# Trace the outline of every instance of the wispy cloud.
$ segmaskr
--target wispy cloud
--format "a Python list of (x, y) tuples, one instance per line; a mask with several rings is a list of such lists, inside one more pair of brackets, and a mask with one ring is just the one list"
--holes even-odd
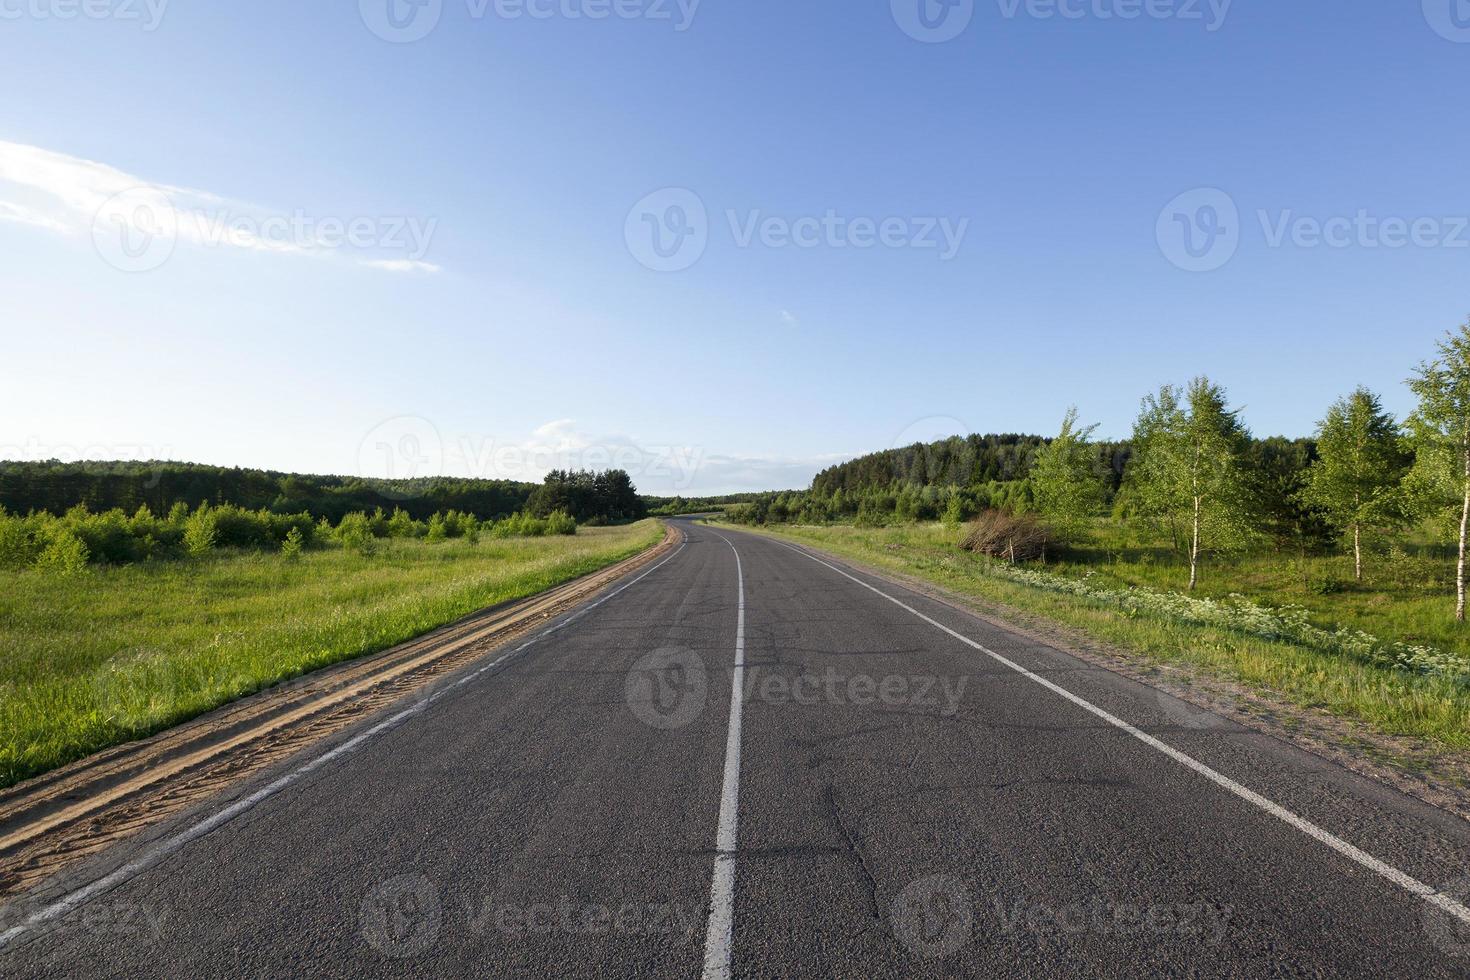
[[(23, 144), (0, 140), (0, 180), (50, 199), (60, 207), (60, 213), (51, 215), (53, 220), (73, 231), (83, 231), (89, 228), (94, 217), (113, 196), (142, 187), (149, 188), (167, 197), (198, 204), (225, 204), (224, 199), (206, 192), (150, 182), (105, 164)], [(12, 202), (0, 202), (12, 207), (23, 207)]]
[(428, 262), (413, 260), (365, 260), (360, 263), (367, 267), (389, 272), (404, 273), (435, 274), (443, 271), (441, 266)]
[(57, 234), (109, 237), (148, 242), (165, 239), (169, 255), (175, 243), (248, 252), (324, 258), (341, 257), (362, 266), (392, 273), (436, 274), (442, 267), (423, 259), (438, 220), (413, 216), (313, 214), (299, 208), (289, 212), (235, 200), (204, 190), (155, 182), (99, 162), (20, 143), (0, 142), (0, 221), (40, 228)]
[(789, 326), (798, 326), (800, 321), (797, 316), (788, 310), (783, 309), (779, 311), (779, 316), (783, 323)]
[(50, 217), (35, 209), (9, 202), (0, 201), (0, 221), (29, 225), (60, 233), (67, 233), (71, 229), (66, 223)]

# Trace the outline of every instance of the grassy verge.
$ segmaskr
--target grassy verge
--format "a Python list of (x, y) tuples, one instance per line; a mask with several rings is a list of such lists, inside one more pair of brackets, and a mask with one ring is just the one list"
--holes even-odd
[(1387, 734), (1422, 738), (1447, 748), (1470, 748), (1470, 688), (1448, 677), (1423, 675), (1384, 667), (1292, 643), (1258, 637), (1226, 626), (1204, 625), (1082, 596), (1060, 593), (1012, 580), (990, 561), (953, 547), (954, 533), (934, 524), (883, 528), (859, 528), (848, 526), (780, 526), (760, 530), (806, 543), (880, 569), (911, 575), (958, 593), (1051, 620), (1158, 663), (1198, 669), (1346, 719), (1361, 722)]
[(327, 665), (387, 648), (489, 605), (529, 596), (637, 553), (661, 539), (662, 527), (652, 520), (622, 527), (583, 529), (575, 536), (440, 542), (390, 540), (370, 557), (340, 547), (308, 552), (293, 562), (275, 554), (237, 554), (196, 562), (162, 562), (90, 569), (62, 577), (33, 570), (0, 572), (0, 785), (8, 785), (120, 742), (146, 736), (262, 688)]
[[(1291, 604), (1303, 607), (1318, 625), (1341, 625), (1411, 644), (1425, 644), (1451, 651), (1465, 650), (1470, 633), (1454, 619), (1454, 550), (1434, 546), (1422, 532), (1394, 549), (1375, 548), (1365, 557), (1363, 582), (1355, 582), (1350, 554), (1305, 555), (1259, 550), (1208, 558), (1203, 566), (1198, 594), (1219, 599), (1234, 593), (1274, 605)], [(1167, 590), (1184, 590), (1189, 577), (1186, 558), (1146, 531), (1098, 519), (1085, 543), (1052, 555), (1047, 570), (1075, 576), (1090, 575), (1101, 584), (1113, 587), (1139, 586)]]

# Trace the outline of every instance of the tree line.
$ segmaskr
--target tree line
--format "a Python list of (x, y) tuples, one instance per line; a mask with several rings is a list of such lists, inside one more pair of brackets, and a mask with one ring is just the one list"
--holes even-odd
[(1165, 534), (1188, 561), (1190, 590), (1196, 588), (1206, 559), (1262, 538), (1306, 551), (1342, 543), (1353, 556), (1354, 576), (1362, 580), (1366, 537), (1432, 522), (1457, 543), (1456, 618), (1465, 620), (1467, 539), (1470, 535), (1470, 326), (1469, 322), (1439, 341), (1434, 357), (1420, 364), (1406, 381), (1418, 404), (1405, 420), (1394, 419), (1377, 394), (1360, 386), (1329, 406), (1311, 439), (1254, 438), (1222, 386), (1202, 375), (1182, 386), (1166, 385), (1144, 398), (1130, 440), (1094, 442), (1095, 427), (1081, 424), (1076, 408), (1068, 409), (1058, 434), (1051, 438), (1009, 435), (959, 437), (872, 454), (820, 473), (809, 491), (776, 493), (728, 508), (732, 520), (754, 522), (855, 520), (858, 524), (942, 518), (955, 524), (988, 509), (1040, 514), (1059, 539), (1077, 539), (1101, 513), (1146, 522)]
[[(1041, 436), (1015, 434), (957, 435), (931, 443), (919, 443), (869, 454), (822, 470), (813, 480), (811, 493), (828, 498), (839, 490), (849, 494), (891, 484), (921, 486), (971, 486), (1008, 483), (1026, 478), (1037, 452), (1049, 441)], [(1099, 474), (1121, 474), (1126, 464), (1129, 448), (1127, 442), (1104, 442), (1093, 445)], [(1111, 489), (1118, 488), (1116, 479)]]
[(336, 522), (349, 513), (399, 508), (421, 521), (435, 513), (456, 510), (490, 520), (523, 510), (538, 485), (524, 482), (437, 477), (408, 480), (381, 480), (336, 476), (296, 474), (266, 470), (165, 461), (99, 461), (65, 462), (51, 460), (36, 462), (0, 461), (0, 505), (12, 513), (44, 512), (60, 515), (80, 504), (97, 513), (118, 508), (130, 514), (145, 505), (155, 513), (166, 513), (176, 504), (231, 504), (248, 509), (284, 514), (304, 512)]
[(118, 509), (129, 515), (146, 506), (154, 514), (167, 514), (179, 503), (195, 509), (201, 504), (225, 505), (283, 515), (304, 513), (336, 523), (349, 514), (401, 510), (414, 520), (427, 521), (435, 514), (456, 511), (488, 522), (526, 511), (543, 518), (559, 509), (581, 523), (609, 523), (643, 517), (643, 506), (629, 475), (620, 469), (599, 473), (553, 471), (539, 484), (515, 481), (436, 477), (400, 481), (300, 474), (175, 462), (126, 461), (50, 462), (0, 461), (0, 507), (13, 514), (44, 513), (60, 516), (80, 505), (97, 514)]

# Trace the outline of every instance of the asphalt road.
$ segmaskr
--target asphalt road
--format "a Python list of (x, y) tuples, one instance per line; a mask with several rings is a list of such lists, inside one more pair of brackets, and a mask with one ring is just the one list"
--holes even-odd
[(729, 969), (736, 976), (1465, 976), (1470, 973), (1470, 913), (1470, 835), (1464, 822), (1312, 756), (880, 579), (751, 534), (686, 525), (686, 545), (593, 607), (577, 611), (495, 666), (445, 680), (432, 702), (374, 721), (68, 874), (66, 880), (3, 913), (0, 976), (689, 976)]

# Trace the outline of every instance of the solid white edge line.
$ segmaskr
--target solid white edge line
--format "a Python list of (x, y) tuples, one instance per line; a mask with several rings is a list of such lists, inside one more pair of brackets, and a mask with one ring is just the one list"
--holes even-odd
[(20, 936), (36, 927), (66, 914), (93, 898), (135, 877), (194, 840), (204, 836), (285, 789), (306, 775), (333, 760), (351, 753), (376, 736), (397, 727), (410, 718), (423, 712), (443, 696), (516, 657), (520, 653), (631, 587), (676, 557), (684, 548), (687, 538), (671, 554), (623, 585), (572, 614), (554, 626), (542, 631), (494, 661), (479, 668), (336, 747), (314, 758), (258, 790), (162, 842), (127, 864), (26, 917), (23, 921), (0, 934), (0, 951)]
[(915, 616), (1076, 705), (1208, 779), (1212, 782), (1378, 875), (1470, 925), (1470, 909), (1454, 898), (1365, 852), (1348, 842), (1143, 731), (1051, 681), (1038, 675), (838, 567), (786, 542), (775, 542), (832, 570), (904, 609)]
[(741, 759), (745, 618), (745, 602), (741, 559), (733, 543), (723, 535), (710, 531), (731, 547), (737, 563), (737, 619), (734, 663), (721, 802), (718, 823), (716, 853), (710, 896), (710, 910), (707, 924), (703, 973), (705, 980), (723, 980), (731, 975), (734, 915), (734, 891), (738, 834), (738, 800)]

